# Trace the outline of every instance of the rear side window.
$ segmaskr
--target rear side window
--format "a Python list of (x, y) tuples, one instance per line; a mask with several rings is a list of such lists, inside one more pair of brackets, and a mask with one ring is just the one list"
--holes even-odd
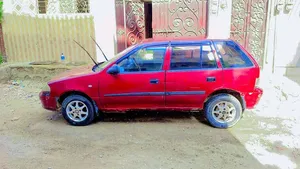
[(223, 67), (226, 68), (247, 67), (249, 67), (253, 66), (253, 64), (246, 54), (242, 51), (238, 45), (233, 42), (227, 41), (225, 42), (215, 42), (216, 48), (220, 57), (221, 62)]
[(173, 46), (172, 49), (171, 62), (170, 69), (173, 70), (178, 70), (195, 69), (216, 68), (217, 66), (215, 58), (210, 46), (211, 45), (200, 45), (198, 46)]

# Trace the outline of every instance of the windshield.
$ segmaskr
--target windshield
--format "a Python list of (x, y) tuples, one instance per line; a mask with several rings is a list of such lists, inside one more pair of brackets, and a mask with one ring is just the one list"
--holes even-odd
[(98, 65), (96, 69), (95, 67), (95, 72), (98, 72), (106, 68), (106, 66), (110, 65), (110, 63), (112, 63), (117, 60), (117, 59), (121, 57), (130, 51), (138, 45), (133, 45), (129, 47), (121, 52), (117, 54), (112, 58), (107, 61), (102, 63), (103, 64)]

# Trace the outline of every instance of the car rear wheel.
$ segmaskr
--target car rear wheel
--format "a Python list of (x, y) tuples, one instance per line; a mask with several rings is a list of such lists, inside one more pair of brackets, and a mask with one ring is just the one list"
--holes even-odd
[(62, 114), (65, 120), (70, 124), (76, 126), (82, 126), (90, 124), (94, 119), (95, 117), (95, 113), (93, 105), (88, 99), (82, 96), (78, 95), (73, 95), (69, 96), (65, 99), (64, 100), (62, 104)]
[(235, 97), (229, 94), (218, 94), (220, 95), (216, 95), (209, 99), (205, 107), (204, 112), (207, 119), (212, 126), (219, 128), (228, 128), (233, 126), (241, 119), (242, 113), (242, 107), (238, 99)]

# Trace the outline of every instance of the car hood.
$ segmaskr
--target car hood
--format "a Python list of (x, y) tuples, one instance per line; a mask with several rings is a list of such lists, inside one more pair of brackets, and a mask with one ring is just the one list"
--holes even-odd
[(87, 66), (82, 66), (74, 68), (65, 72), (59, 74), (53, 77), (50, 81), (50, 83), (55, 81), (67, 79), (77, 77), (81, 77), (79, 76), (86, 75), (94, 72), (92, 70), (93, 65), (85, 65)]

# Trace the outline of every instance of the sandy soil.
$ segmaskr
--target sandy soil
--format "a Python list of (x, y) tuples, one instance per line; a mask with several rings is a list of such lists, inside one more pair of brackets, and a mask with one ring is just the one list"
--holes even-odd
[[(215, 168), (232, 169), (247, 168), (252, 169), (275, 168), (300, 168), (300, 151), (295, 147), (289, 147), (285, 143), (267, 138), (279, 136), (282, 134), (290, 136), (292, 140), (298, 139), (298, 135), (294, 136), (282, 123), (286, 119), (262, 117), (253, 112), (247, 112), (238, 125), (228, 130), (215, 129), (207, 125), (199, 113), (161, 112), (136, 112), (128, 114), (107, 114), (104, 121), (97, 121), (92, 125), (84, 127), (74, 127), (67, 124), (59, 113), (46, 111), (42, 108), (38, 98), (38, 93), (42, 87), (41, 83), (27, 81), (20, 85), (0, 84), (0, 160), (0, 168), (49, 168), (53, 169), (68, 168), (92, 168), (141, 169), (146, 168), (161, 169), (184, 169)], [(286, 162), (279, 162), (286, 159)]]

